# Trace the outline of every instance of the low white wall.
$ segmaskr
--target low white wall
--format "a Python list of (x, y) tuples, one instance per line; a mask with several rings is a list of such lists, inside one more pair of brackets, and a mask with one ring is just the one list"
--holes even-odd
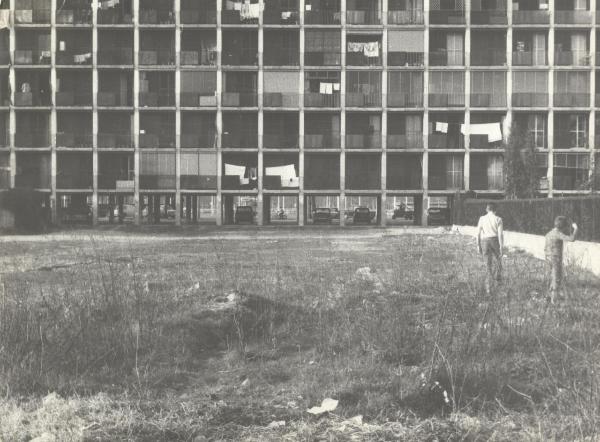
[[(600, 276), (600, 243), (596, 243), (576, 240), (575, 242), (565, 242), (564, 257), (565, 263), (577, 266)], [(505, 231), (505, 246), (522, 249), (539, 259), (545, 259), (544, 248), (545, 241), (543, 236), (509, 231)], [(475, 227), (471, 226), (453, 226), (453, 230), (465, 235), (475, 237), (477, 232)]]

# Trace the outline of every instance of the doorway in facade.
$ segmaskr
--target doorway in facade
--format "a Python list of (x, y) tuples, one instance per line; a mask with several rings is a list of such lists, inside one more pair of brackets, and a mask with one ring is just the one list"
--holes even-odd
[(189, 224), (216, 224), (217, 218), (217, 199), (216, 195), (184, 194), (181, 197), (180, 207), (181, 211), (180, 215), (182, 223)]
[(324, 195), (309, 195), (305, 197), (305, 218), (306, 224), (321, 225), (335, 225), (339, 226), (340, 218), (340, 199), (339, 195)]
[(174, 223), (176, 216), (176, 201), (175, 194), (141, 194), (139, 207), (140, 213), (140, 219), (142, 224), (151, 224)]
[(294, 195), (264, 195), (264, 223), (274, 225), (298, 225), (298, 196)]
[(228, 225), (257, 225), (258, 203), (257, 195), (223, 195), (223, 224)]
[(134, 194), (117, 193), (100, 193), (98, 196), (98, 223), (103, 224), (115, 225), (122, 224), (129, 224), (135, 222), (135, 211)]
[(378, 225), (380, 222), (380, 207), (381, 197), (376, 195), (351, 195), (345, 197), (344, 211), (345, 223), (347, 225)]
[(388, 193), (386, 200), (385, 214), (386, 220), (386, 225), (398, 226), (421, 225), (422, 201), (422, 195), (389, 195)]

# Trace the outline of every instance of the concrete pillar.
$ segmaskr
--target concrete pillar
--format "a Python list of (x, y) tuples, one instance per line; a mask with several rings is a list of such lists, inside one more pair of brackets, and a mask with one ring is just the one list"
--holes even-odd
[(140, 160), (139, 137), (140, 126), (139, 121), (139, 91), (140, 91), (138, 54), (140, 49), (139, 28), (139, 4), (140, 0), (133, 0), (132, 5), (133, 14), (134, 34), (133, 48), (134, 54), (134, 70), (133, 93), (134, 110), (133, 115), (133, 128), (134, 160), (134, 200), (135, 212), (134, 221), (136, 225), (140, 225), (141, 221), (140, 210), (141, 210), (140, 197)]
[(175, 30), (175, 64), (176, 68), (175, 77), (175, 102), (176, 106), (175, 133), (176, 138), (175, 143), (176, 148), (175, 157), (176, 172), (175, 214), (175, 225), (181, 226), (181, 190), (180, 186), (181, 164), (181, 104), (180, 100), (181, 88), (181, 62), (180, 58), (181, 44), (180, 10), (180, 0), (174, 0)]
[[(596, 70), (592, 68), (590, 75), (591, 75), (590, 84), (590, 104), (591, 108), (588, 126), (589, 130), (590, 163), (590, 170), (589, 172), (590, 178), (593, 176), (595, 168), (595, 151), (596, 145), (595, 140), (596, 136), (595, 125), (596, 114), (595, 107), (595, 96), (597, 88), (595, 80), (595, 74)], [(596, 37), (597, 31), (596, 26), (597, 22), (596, 17), (596, 10), (597, 0), (590, 0), (590, 9), (592, 12), (592, 28), (590, 34), (590, 60), (591, 66), (596, 66)], [(590, 187), (590, 191), (593, 192), (593, 191)]]
[[(56, 184), (57, 168), (56, 145), (56, 110), (54, 106), (52, 106), (49, 125), (50, 132), (51, 154), (51, 194), (50, 198), (51, 212), (51, 218), (53, 223), (57, 223), (58, 219), (57, 214), (57, 199)], [(50, 85), (50, 94), (52, 103), (55, 103), (55, 95), (57, 86), (56, 77), (56, 69), (55, 67), (56, 61), (54, 48), (56, 47), (56, 10), (57, 0), (51, 0), (51, 29), (50, 34), (51, 38), (51, 62)]]
[(92, 61), (93, 65), (92, 74), (92, 104), (93, 108), (92, 115), (92, 144), (93, 148), (92, 157), (93, 181), (92, 210), (92, 224), (97, 226), (98, 220), (98, 157), (97, 144), (98, 122), (97, 96), (98, 90), (97, 52), (98, 48), (97, 22), (98, 0), (92, 0), (92, 22), (93, 26), (92, 33)]
[[(264, 55), (263, 57), (264, 47), (263, 14), (260, 14), (259, 18), (258, 41), (258, 59), (259, 67), (257, 83), (258, 81), (258, 103), (259, 107), (258, 114), (258, 161), (257, 170), (258, 174), (257, 219), (257, 224), (261, 227), (264, 223), (264, 207), (263, 174), (264, 170), (263, 163), (263, 91), (264, 88), (263, 81)], [(259, 0), (260, 10), (264, 10), (264, 4), (263, 0)]]
[(346, 136), (346, 113), (345, 106), (346, 84), (346, 0), (341, 0), (340, 4), (342, 33), (341, 38), (341, 64), (340, 95), (340, 103), (341, 107), (340, 118), (340, 141), (341, 145), (340, 162), (340, 205), (339, 209), (340, 213), (340, 217), (339, 222), (341, 227), (345, 225), (345, 186)]
[[(16, 122), (16, 117), (14, 108), (12, 105), (9, 110), (8, 125), (7, 129), (8, 135), (8, 146), (10, 150), (9, 156), (10, 178), (9, 188), (14, 188), (16, 179), (16, 159), (15, 144)], [(14, 94), (16, 89), (15, 71), (13, 62), (9, 67), (10, 102), (14, 103), (15, 98)], [(14, 58), (14, 52), (16, 48), (15, 41), (15, 27), (12, 25), (9, 29), (9, 46), (10, 56)], [(15, 0), (10, 0), (9, 6), (11, 11), (15, 11)]]
[(548, 146), (548, 170), (547, 174), (548, 180), (548, 196), (553, 197), (553, 168), (554, 160), (553, 156), (554, 146), (554, 99), (553, 95), (554, 91), (554, 59), (555, 45), (554, 41), (555, 33), (554, 21), (555, 17), (555, 4), (554, 0), (549, 0), (550, 26), (548, 36), (548, 61), (549, 65), (548, 78), (548, 106), (549, 110), (548, 117), (548, 132), (547, 136)]
[[(429, 111), (428, 105), (429, 83), (429, 73), (428, 69), (429, 65), (429, 32), (425, 31), (424, 34), (424, 64), (425, 66), (423, 82), (424, 105), (423, 122), (423, 146), (424, 150), (422, 155), (422, 180), (423, 198), (422, 225), (427, 226), (427, 216), (425, 208), (425, 204), (428, 192), (428, 143)], [(429, 0), (424, 0), (424, 9), (423, 14), (425, 29), (429, 29)]]
[(471, 62), (471, 0), (465, 0), (464, 4), (465, 10), (466, 25), (465, 32), (465, 67), (465, 107), (464, 122), (465, 126), (464, 143), (464, 148), (465, 150), (463, 162), (463, 184), (464, 190), (470, 190), (470, 138), (469, 134), (470, 116), (470, 103), (471, 81), (471, 69), (470, 71)]
[(217, 134), (217, 141), (216, 145), (217, 153), (217, 183), (216, 206), (216, 222), (217, 226), (221, 226), (223, 222), (222, 182), (222, 152), (221, 148), (222, 136), (222, 104), (221, 100), (222, 84), (222, 38), (221, 15), (222, 4), (220, 0), (216, 0), (217, 17), (216, 38), (217, 64), (216, 96), (217, 100), (217, 109), (215, 125)]
[(304, 14), (305, 8), (305, 0), (299, 0), (298, 3), (300, 18), (299, 43), (300, 57), (300, 64), (298, 88), (299, 123), (299, 134), (298, 147), (299, 145), (298, 162), (299, 188), (298, 195), (298, 226), (305, 226), (305, 212), (304, 207), (305, 203), (304, 188), (304, 99), (303, 95), (304, 87), (304, 64), (305, 42)]

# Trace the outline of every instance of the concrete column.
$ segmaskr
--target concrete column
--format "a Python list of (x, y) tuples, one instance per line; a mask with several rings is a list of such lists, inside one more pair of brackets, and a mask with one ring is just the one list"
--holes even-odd
[(553, 197), (553, 166), (554, 160), (553, 156), (554, 146), (554, 99), (553, 95), (554, 89), (554, 55), (555, 49), (554, 38), (555, 34), (554, 21), (555, 4), (554, 0), (549, 0), (550, 26), (548, 36), (548, 61), (549, 65), (548, 78), (548, 106), (549, 110), (548, 117), (548, 132), (547, 136), (548, 144), (548, 170), (547, 174), (548, 180), (548, 196)]
[(92, 21), (93, 25), (92, 34), (92, 61), (93, 65), (92, 74), (93, 78), (92, 85), (92, 104), (93, 108), (92, 115), (92, 143), (93, 149), (92, 158), (93, 180), (92, 211), (92, 224), (95, 226), (98, 222), (98, 157), (97, 144), (98, 122), (97, 96), (98, 90), (97, 52), (98, 48), (97, 22), (98, 0), (92, 0)]
[[(51, 194), (50, 198), (51, 212), (51, 218), (53, 223), (58, 222), (57, 211), (57, 199), (56, 184), (57, 168), (56, 145), (56, 107), (52, 106), (49, 125), (50, 131), (51, 155)], [(51, 0), (51, 29), (50, 33), (51, 39), (51, 62), (50, 85), (50, 94), (52, 103), (55, 103), (55, 95), (57, 86), (56, 77), (56, 69), (55, 67), (56, 61), (54, 48), (56, 48), (56, 10), (57, 0)]]
[(346, 113), (345, 106), (346, 84), (346, 0), (341, 0), (340, 4), (342, 33), (341, 36), (341, 67), (340, 90), (340, 102), (341, 106), (340, 119), (340, 141), (341, 145), (340, 162), (340, 205), (339, 209), (340, 213), (340, 217), (339, 222), (341, 227), (345, 225), (345, 186), (346, 136)]
[(222, 4), (220, 0), (216, 0), (217, 18), (216, 40), (217, 60), (216, 99), (217, 97), (217, 109), (215, 125), (217, 134), (217, 184), (216, 207), (216, 222), (217, 226), (221, 226), (223, 222), (222, 209), (222, 159), (221, 141), (222, 139), (222, 110), (221, 103), (222, 81), (222, 38), (221, 15)]
[(303, 94), (304, 88), (304, 63), (305, 41), (304, 15), (305, 7), (305, 0), (298, 0), (300, 19), (299, 43), (300, 57), (300, 64), (298, 88), (299, 123), (299, 138), (298, 169), (299, 181), (298, 204), (298, 226), (305, 226), (305, 218), (304, 207), (305, 203), (304, 188), (304, 98)]
[(426, 204), (428, 192), (428, 138), (429, 116), (428, 100), (429, 88), (429, 31), (429, 11), (430, 9), (428, 0), (424, 0), (423, 5), (424, 23), (426, 31), (424, 33), (424, 66), (425, 64), (423, 83), (424, 106), (423, 121), (423, 145), (424, 151), (422, 157), (422, 182), (423, 196), (422, 225), (427, 226), (427, 219)]
[(133, 123), (134, 165), (134, 202), (135, 210), (134, 221), (136, 225), (140, 225), (141, 221), (140, 211), (141, 207), (140, 202), (140, 160), (139, 137), (140, 126), (139, 121), (139, 93), (140, 89), (139, 74), (139, 59), (138, 55), (140, 47), (139, 30), (139, 4), (140, 0), (133, 0), (132, 5), (134, 32), (133, 50), (134, 52), (134, 63), (133, 100), (134, 104)]
[[(592, 69), (590, 75), (591, 75), (590, 84), (590, 102), (591, 108), (588, 127), (589, 129), (590, 164), (590, 178), (593, 176), (595, 168), (595, 150), (596, 146), (595, 141), (596, 136), (595, 125), (596, 114), (595, 107), (595, 97), (597, 86), (595, 80), (596, 69)], [(590, 34), (590, 60), (591, 66), (596, 66), (596, 37), (597, 31), (596, 27), (597, 23), (596, 16), (596, 7), (597, 3), (596, 0), (590, 0), (590, 9), (592, 12), (592, 28)], [(590, 189), (592, 193), (594, 191)]]
[(176, 138), (175, 142), (176, 150), (175, 154), (176, 158), (175, 164), (176, 168), (175, 175), (176, 173), (175, 216), (175, 225), (181, 226), (181, 190), (180, 186), (181, 164), (181, 104), (180, 100), (181, 88), (181, 68), (180, 61), (181, 42), (180, 9), (180, 0), (174, 0), (175, 30), (175, 61), (176, 65), (175, 78), (175, 102), (176, 106), (175, 133)]
[[(263, 91), (264, 87), (263, 82), (264, 56), (263, 58), (264, 46), (263, 16), (262, 12), (259, 16), (258, 43), (258, 58), (259, 68), (257, 81), (258, 85), (257, 89), (258, 93), (258, 152), (258, 161), (257, 165), (258, 171), (258, 175), (257, 220), (257, 224), (261, 227), (264, 223), (264, 210), (263, 206), (264, 202), (263, 177), (263, 172), (264, 170), (263, 163)], [(259, 0), (260, 10), (264, 11), (264, 4), (263, 0)]]
[[(7, 130), (8, 134), (8, 146), (10, 149), (9, 158), (10, 176), (10, 180), (9, 184), (10, 188), (14, 188), (16, 179), (16, 159), (15, 144), (16, 122), (16, 118), (14, 106), (11, 106), (9, 110), (8, 125)], [(10, 63), (9, 69), (10, 103), (14, 103), (15, 98), (14, 94), (16, 89), (16, 85), (14, 63)], [(14, 52), (16, 48), (15, 41), (15, 27), (11, 26), (9, 29), (9, 45), (10, 57), (14, 57)], [(10, 0), (9, 6), (11, 11), (15, 11), (15, 0)]]
[(471, 69), (470, 71), (471, 62), (471, 0), (465, 0), (464, 4), (465, 10), (466, 27), (465, 30), (465, 86), (465, 107), (464, 122), (465, 126), (464, 143), (465, 152), (463, 162), (463, 184), (464, 190), (470, 190), (470, 139), (469, 135), (470, 115), (470, 102), (471, 80)]

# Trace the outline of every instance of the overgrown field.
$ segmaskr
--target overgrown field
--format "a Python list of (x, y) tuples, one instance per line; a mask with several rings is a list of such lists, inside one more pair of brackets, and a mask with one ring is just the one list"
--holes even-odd
[[(0, 437), (1, 441), (96, 440), (256, 440), (596, 440), (600, 439), (600, 280), (571, 267), (567, 269), (567, 299), (549, 306), (544, 293), (544, 264), (514, 249), (505, 259), (505, 281), (488, 296), (483, 288), (483, 268), (472, 239), (450, 234), (389, 236), (379, 233), (370, 237), (314, 236), (298, 232), (283, 240), (257, 234), (250, 239), (173, 238), (147, 239), (138, 236), (126, 241), (107, 235), (69, 241), (0, 242)], [(315, 416), (306, 411), (328, 397), (339, 401), (336, 410)]]

